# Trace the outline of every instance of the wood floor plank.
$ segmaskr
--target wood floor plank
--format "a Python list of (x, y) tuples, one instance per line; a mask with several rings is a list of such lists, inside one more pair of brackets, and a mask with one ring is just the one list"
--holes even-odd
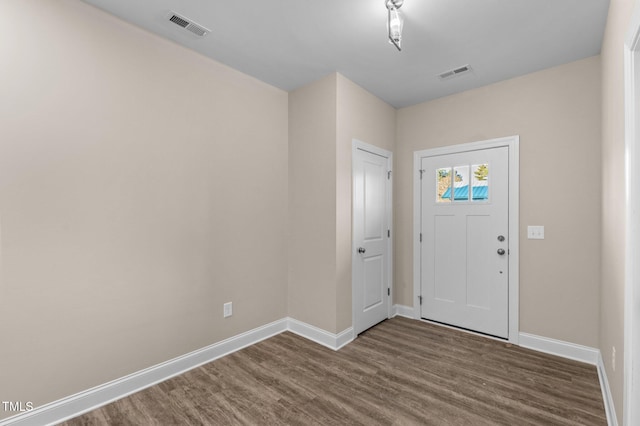
[(65, 426), (92, 425), (335, 425), (545, 425), (607, 425), (596, 367), (586, 364), (532, 351), (480, 336), (405, 318), (395, 318), (386, 321), (360, 335), (355, 341), (336, 352), (288, 332), (281, 334), (66, 422)]

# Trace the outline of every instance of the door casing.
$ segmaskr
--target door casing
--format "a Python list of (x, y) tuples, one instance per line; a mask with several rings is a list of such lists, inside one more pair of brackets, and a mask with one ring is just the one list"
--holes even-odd
[(414, 152), (414, 164), (413, 171), (414, 175), (413, 186), (414, 191), (413, 258), (414, 302), (413, 304), (414, 318), (421, 319), (420, 312), (420, 303), (419, 296), (421, 292), (421, 244), (420, 240), (421, 218), (421, 196), (420, 173), (422, 158), (440, 155), (453, 154), (483, 149), (502, 147), (509, 147), (509, 236), (510, 240), (509, 267), (509, 295), (508, 300), (509, 320), (509, 327), (508, 342), (515, 344), (519, 344), (519, 135), (507, 137), (423, 150)]
[[(393, 218), (392, 214), (393, 186), (393, 155), (390, 151), (353, 139), (352, 144), (352, 169), (353, 171), (358, 149), (359, 150), (365, 151), (387, 158), (387, 170), (391, 172), (389, 179), (387, 181), (387, 193), (386, 208), (387, 226), (390, 231), (390, 237), (386, 239), (386, 244), (387, 260), (386, 258), (388, 288), (390, 289), (391, 295), (388, 299), (387, 308), (387, 318), (392, 317), (393, 283), (393, 246), (392, 242), (393, 238)], [(356, 241), (356, 237), (354, 232), (355, 226), (354, 222), (356, 219), (352, 212), (352, 313), (352, 321), (354, 333), (353, 338), (357, 338), (356, 309), (357, 298), (355, 286), (358, 271), (355, 264), (357, 248), (360, 242)], [(355, 193), (352, 187), (352, 202)]]
[[(636, 5), (630, 24), (624, 46), (625, 94), (625, 128), (626, 198), (625, 215), (626, 223), (625, 274), (624, 313), (624, 382), (622, 422), (626, 426), (640, 424), (640, 409), (637, 403), (640, 397), (640, 232), (638, 221), (640, 214), (640, 129), (640, 49), (640, 6)], [(609, 418), (613, 415), (607, 411)], [(600, 348), (604, 351), (610, 348)]]

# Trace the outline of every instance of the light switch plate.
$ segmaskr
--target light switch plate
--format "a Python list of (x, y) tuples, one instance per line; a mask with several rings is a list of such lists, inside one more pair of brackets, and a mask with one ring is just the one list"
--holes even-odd
[(544, 226), (528, 226), (528, 239), (544, 239)]

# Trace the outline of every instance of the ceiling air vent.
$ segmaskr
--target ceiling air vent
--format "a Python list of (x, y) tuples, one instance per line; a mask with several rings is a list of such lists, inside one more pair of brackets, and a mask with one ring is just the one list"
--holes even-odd
[(169, 16), (169, 20), (179, 26), (191, 32), (196, 35), (201, 37), (209, 33), (210, 30), (196, 23), (189, 19), (174, 13), (170, 13)]
[(471, 67), (469, 65), (465, 65), (460, 67), (444, 72), (440, 74), (439, 75), (440, 80), (447, 80), (467, 73), (471, 71)]

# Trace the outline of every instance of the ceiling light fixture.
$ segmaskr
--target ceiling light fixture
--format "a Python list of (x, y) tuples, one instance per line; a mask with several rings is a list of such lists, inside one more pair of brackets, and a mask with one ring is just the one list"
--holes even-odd
[(395, 46), (401, 52), (401, 47), (403, 23), (403, 18), (398, 9), (403, 5), (404, 0), (385, 0), (388, 11), (388, 20), (387, 22), (389, 42)]

